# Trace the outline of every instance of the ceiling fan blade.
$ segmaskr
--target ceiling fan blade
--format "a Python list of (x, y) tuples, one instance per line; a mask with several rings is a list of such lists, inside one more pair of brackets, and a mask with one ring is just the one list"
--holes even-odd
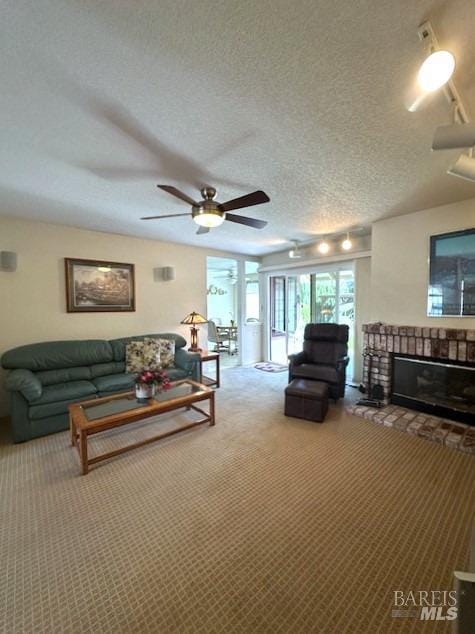
[(256, 205), (265, 203), (270, 201), (270, 198), (261, 189), (246, 195), (226, 202), (218, 205), (218, 208), (222, 211), (228, 211), (232, 210)]
[(196, 202), (187, 195), (176, 188), (172, 186), (162, 185), (156, 185), (161, 189), (172, 195), (193, 206), (197, 206), (198, 203)]
[(191, 216), (191, 213), (184, 213), (180, 214), (174, 214), (155, 216), (142, 217), (139, 219), (144, 220), (152, 220), (166, 218), (171, 218), (187, 216)]
[(226, 213), (226, 220), (237, 223), (249, 226), (254, 228), (261, 229), (265, 227), (268, 224), (267, 221), (251, 218), (243, 216), (239, 216), (234, 214)]
[(197, 235), (199, 235), (207, 233), (210, 231), (210, 227), (200, 226), (196, 232)]

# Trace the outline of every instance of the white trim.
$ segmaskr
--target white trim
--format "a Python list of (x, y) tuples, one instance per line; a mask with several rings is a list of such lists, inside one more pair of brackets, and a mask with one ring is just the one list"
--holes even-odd
[(317, 266), (321, 267), (329, 264), (350, 261), (361, 258), (371, 257), (371, 251), (363, 251), (349, 254), (311, 259), (295, 263), (283, 263), (274, 265), (264, 266), (259, 268), (259, 273), (273, 272), (274, 273), (280, 272), (284, 273), (290, 269), (293, 271), (298, 270), (303, 272), (307, 272), (309, 268)]

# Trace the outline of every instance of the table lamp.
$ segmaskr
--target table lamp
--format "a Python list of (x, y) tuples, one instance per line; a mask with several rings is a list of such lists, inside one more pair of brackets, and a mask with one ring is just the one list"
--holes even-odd
[(198, 352), (202, 350), (198, 346), (198, 328), (196, 328), (196, 324), (201, 324), (206, 323), (209, 321), (199, 313), (193, 311), (184, 318), (180, 323), (183, 324), (190, 325), (191, 337), (191, 346), (188, 350), (192, 352)]

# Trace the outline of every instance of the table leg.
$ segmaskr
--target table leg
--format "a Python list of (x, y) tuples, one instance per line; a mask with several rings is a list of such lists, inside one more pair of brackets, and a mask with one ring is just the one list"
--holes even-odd
[(76, 435), (75, 425), (73, 419), (73, 417), (70, 413), (69, 417), (70, 429), (70, 436), (71, 446), (75, 446), (75, 433)]
[(219, 354), (216, 359), (216, 387), (219, 388), (220, 386), (220, 359)]
[(213, 390), (210, 395), (209, 411), (210, 417), (210, 426), (214, 426), (215, 424), (215, 393)]
[(79, 449), (82, 475), (86, 475), (88, 472), (88, 465), (87, 442), (87, 433), (83, 430), (79, 430)]

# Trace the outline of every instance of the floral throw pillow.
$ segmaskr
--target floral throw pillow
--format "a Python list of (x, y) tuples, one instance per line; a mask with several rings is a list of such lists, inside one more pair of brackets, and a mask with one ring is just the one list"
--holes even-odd
[(143, 353), (144, 341), (133, 341), (126, 344), (126, 373), (136, 373), (140, 372), (145, 369), (143, 363)]
[(167, 339), (159, 339), (161, 349), (160, 352), (160, 359), (162, 368), (167, 368), (174, 365), (175, 351), (175, 341)]
[(163, 364), (161, 358), (161, 340), (150, 338), (145, 338), (143, 342), (143, 369), (154, 371), (162, 370)]

